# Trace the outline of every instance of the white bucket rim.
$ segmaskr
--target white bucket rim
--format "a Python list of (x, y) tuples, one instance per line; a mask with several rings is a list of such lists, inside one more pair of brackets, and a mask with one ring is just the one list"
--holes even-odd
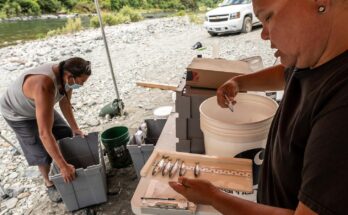
[[(202, 117), (206, 118), (206, 119), (211, 121), (216, 122), (219, 124), (233, 125), (237, 126), (252, 125), (259, 124), (267, 121), (273, 118), (276, 113), (276, 111), (274, 111), (274, 113), (268, 117), (262, 120), (246, 123), (224, 123), (208, 116), (203, 112), (202, 111), (202, 106), (206, 103), (210, 101), (211, 99), (215, 98), (216, 101), (218, 97), (214, 96), (212, 97), (211, 97), (202, 102), (199, 108), (200, 113)], [(267, 100), (274, 105), (275, 109), (278, 109), (278, 103), (272, 99), (266, 96), (258, 95), (254, 94), (242, 93), (238, 93), (238, 95), (247, 96), (256, 98), (261, 99), (265, 99)]]

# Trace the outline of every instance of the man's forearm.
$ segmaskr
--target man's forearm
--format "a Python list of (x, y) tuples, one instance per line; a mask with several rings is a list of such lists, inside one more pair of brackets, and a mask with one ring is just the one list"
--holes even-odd
[[(64, 117), (67, 121), (71, 128), (74, 130), (78, 129), (78, 126), (74, 117), (71, 106), (69, 105), (67, 101), (61, 101), (59, 105), (62, 112), (64, 116)], [(68, 98), (64, 98), (62, 99), (66, 99)]]
[(238, 83), (239, 91), (263, 91), (282, 90), (284, 89), (285, 83), (284, 72), (285, 68), (281, 65), (277, 65), (277, 66), (270, 67), (255, 73), (244, 75), (239, 76), (234, 78), (234, 80)]
[(251, 214), (266, 215), (293, 215), (294, 211), (286, 209), (278, 208), (265, 205), (259, 204), (249, 201), (235, 197), (230, 194), (221, 191), (212, 195), (212, 206), (221, 213), (225, 215), (247, 215)]
[(53, 135), (48, 134), (44, 134), (39, 136), (46, 150), (53, 160), (55, 161), (59, 168), (61, 168), (67, 165), (67, 163), (64, 158), (59, 149), (55, 139), (53, 136)]

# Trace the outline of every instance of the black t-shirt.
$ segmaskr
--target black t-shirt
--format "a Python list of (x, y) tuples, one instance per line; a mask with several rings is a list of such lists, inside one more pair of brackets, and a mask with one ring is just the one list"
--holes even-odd
[(304, 69), (300, 70), (290, 69), (285, 72), (286, 80), (286, 85), (283, 99), (274, 118), (269, 135), (259, 181), (258, 202), (273, 206), (296, 210), (299, 200), (318, 214), (348, 214), (348, 51), (345, 52), (324, 65), (314, 69)]

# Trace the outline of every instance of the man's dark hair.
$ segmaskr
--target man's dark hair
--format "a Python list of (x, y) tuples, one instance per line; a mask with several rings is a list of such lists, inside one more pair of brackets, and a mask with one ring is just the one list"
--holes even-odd
[(78, 57), (74, 57), (66, 60), (59, 63), (59, 68), (61, 79), (65, 71), (67, 71), (71, 73), (74, 77), (78, 77), (82, 75), (87, 75), (87, 76), (91, 75), (91, 62)]
[(64, 83), (63, 76), (64, 78), (64, 72), (66, 71), (70, 72), (73, 76), (74, 77), (79, 77), (83, 75), (87, 75), (87, 76), (91, 75), (91, 62), (78, 57), (75, 57), (68, 59), (59, 63), (59, 72), (60, 80), (62, 87), (61, 94), (63, 94), (67, 97), (68, 101), (70, 98), (68, 98), (65, 88)]

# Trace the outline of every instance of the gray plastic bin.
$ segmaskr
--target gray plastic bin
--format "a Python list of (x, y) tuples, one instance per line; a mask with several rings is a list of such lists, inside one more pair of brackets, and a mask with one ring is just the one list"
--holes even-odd
[(147, 136), (145, 139), (145, 144), (139, 145), (135, 144), (134, 137), (132, 137), (127, 147), (130, 153), (137, 176), (140, 178), (140, 172), (142, 168), (145, 164), (148, 159), (151, 155), (157, 142), (165, 124), (167, 120), (168, 119), (146, 119), (145, 122), (147, 126)]
[(76, 169), (76, 179), (70, 183), (65, 183), (55, 163), (52, 163), (51, 170), (49, 177), (54, 184), (61, 195), (64, 203), (69, 211), (73, 211), (82, 208), (97, 204), (102, 203), (107, 201), (107, 188), (104, 159), (102, 154), (101, 145), (99, 140), (98, 133), (91, 133), (83, 139), (82, 137), (66, 138), (58, 141), (59, 147), (64, 157), (68, 163), (74, 165)]

